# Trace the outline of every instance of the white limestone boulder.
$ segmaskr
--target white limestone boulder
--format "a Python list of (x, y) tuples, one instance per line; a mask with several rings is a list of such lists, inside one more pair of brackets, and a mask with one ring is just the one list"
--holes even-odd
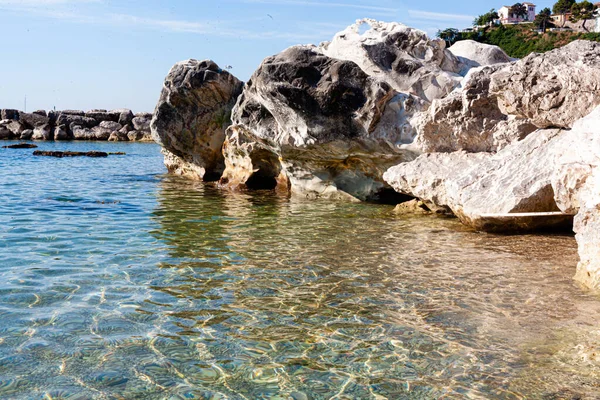
[(539, 128), (570, 128), (574, 122), (589, 114), (600, 102), (600, 43), (582, 40), (577, 40), (565, 46), (543, 54), (534, 53), (493, 73), (489, 92), (498, 99), (498, 105), (504, 114), (530, 120)]
[(511, 62), (512, 60), (500, 47), (482, 43), (471, 40), (462, 40), (457, 42), (447, 49), (466, 67), (462, 71), (464, 75), (469, 69), (484, 66), (507, 63)]
[(458, 73), (466, 68), (455, 56), (445, 48), (445, 41), (438, 39), (430, 39), (426, 33), (399, 23), (387, 23), (369, 19), (362, 19), (335, 35), (331, 42), (325, 42), (319, 46), (319, 51), (330, 57), (354, 62), (368, 75), (386, 82), (397, 91), (412, 94), (427, 102), (444, 97), (460, 84), (461, 77)]
[(479, 230), (494, 231), (526, 230), (540, 228), (544, 221), (537, 221), (535, 226), (524, 226), (506, 225), (502, 222), (489, 220), (486, 215), (499, 214), (559, 211), (555, 201), (552, 180), (560, 147), (560, 139), (564, 132), (560, 130), (539, 130), (528, 136), (525, 140), (511, 144), (496, 154), (486, 153), (470, 153), (461, 152), (424, 154), (414, 161), (393, 167), (384, 174), (384, 179), (397, 191), (420, 199), (435, 208), (447, 208), (465, 224)]

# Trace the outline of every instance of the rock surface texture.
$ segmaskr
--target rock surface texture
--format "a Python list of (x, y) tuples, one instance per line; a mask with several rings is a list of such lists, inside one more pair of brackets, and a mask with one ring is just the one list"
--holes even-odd
[(427, 111), (417, 114), (410, 123), (414, 126), (414, 136), (406, 147), (418, 152), (446, 152), (455, 151), (484, 152), (497, 151), (511, 143), (522, 139), (538, 128), (528, 120), (505, 114), (499, 108), (497, 98), (490, 93), (490, 85), (493, 74), (502, 69), (502, 65), (481, 67), (473, 70), (462, 81), (462, 86), (443, 99), (435, 100)]
[(369, 75), (386, 82), (397, 91), (412, 94), (428, 102), (446, 95), (459, 85), (461, 77), (458, 73), (466, 69), (454, 55), (445, 48), (445, 41), (438, 39), (430, 39), (425, 32), (397, 23), (385, 23), (369, 19), (364, 19), (336, 34), (332, 41), (319, 45), (319, 51), (329, 57), (354, 62)]
[(574, 230), (579, 247), (580, 261), (576, 275), (576, 279), (591, 287), (600, 288), (600, 106), (588, 116), (576, 122), (569, 134), (564, 137), (561, 144), (562, 151), (557, 163), (552, 181), (557, 204), (564, 213), (575, 214)]
[(408, 157), (396, 147), (405, 129), (401, 122), (422, 107), (422, 100), (410, 95), (398, 93), (386, 82), (369, 76), (355, 63), (326, 56), (312, 46), (295, 46), (277, 55), (266, 59), (252, 77), (233, 111), (233, 125), (230, 129), (224, 148), (227, 167), (221, 180), (224, 185), (266, 188), (290, 184), (293, 193), (309, 197), (334, 197), (365, 200), (379, 198), (388, 187), (381, 179), (384, 170)]
[(507, 63), (513, 61), (500, 47), (481, 43), (471, 40), (463, 40), (457, 42), (448, 49), (453, 55), (457, 57), (460, 62), (466, 66), (466, 70), (476, 67)]
[[(511, 231), (517, 229), (513, 226), (490, 224), (486, 215), (499, 214), (559, 211), (552, 187), (552, 179), (561, 142), (562, 130), (539, 130), (521, 142), (514, 143), (496, 154), (486, 153), (467, 153), (463, 152), (426, 154), (409, 163), (401, 164), (387, 171), (383, 177), (398, 191), (422, 199), (431, 208), (446, 208), (459, 218), (462, 222), (479, 230), (494, 231)], [(534, 227), (524, 226), (526, 230)]]
[[(170, 172), (211, 181), (218, 180), (224, 169), (224, 161), (222, 150), (226, 129), (229, 125), (231, 111), (244, 86), (242, 82), (210, 60), (201, 61), (188, 60), (176, 64), (169, 73), (165, 81), (162, 92), (151, 123), (153, 137), (162, 146), (166, 165)], [(135, 128), (141, 128), (145, 124), (138, 118), (134, 118)]]
[[(91, 110), (87, 112), (75, 110), (53, 111), (47, 112), (42, 110), (31, 113), (8, 109), (0, 111), (0, 115), (8, 117), (0, 121), (0, 139), (43, 140), (107, 140), (116, 135), (121, 140), (152, 141), (149, 125), (152, 114), (145, 113), (137, 114), (138, 120), (138, 133), (132, 138), (126, 133), (135, 130), (134, 115), (131, 110), (125, 109), (106, 111), (108, 110)], [(141, 125), (140, 120), (146, 121)], [(125, 130), (125, 134), (118, 134)]]
[(600, 102), (600, 43), (578, 40), (558, 49), (542, 54), (532, 54), (523, 59), (508, 66), (493, 74), (489, 91), (498, 98), (499, 107), (505, 114), (528, 119), (539, 128), (547, 128), (551, 127), (570, 128), (574, 122), (589, 114)]

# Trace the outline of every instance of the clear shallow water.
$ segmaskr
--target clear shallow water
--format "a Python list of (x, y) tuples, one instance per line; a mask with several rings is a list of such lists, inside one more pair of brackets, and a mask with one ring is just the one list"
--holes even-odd
[(150, 144), (70, 143), (41, 143), (40, 150), (82, 150), (126, 151), (128, 156), (103, 159), (33, 158), (31, 150), (0, 150), (0, 398), (138, 399), (437, 399), (600, 398), (600, 362), (595, 353), (600, 342), (600, 298), (584, 291), (571, 280), (577, 260), (574, 238), (562, 236), (495, 236), (471, 232), (452, 219), (395, 217), (388, 206), (290, 200), (270, 193), (241, 194), (216, 191), (213, 187), (165, 176), (158, 147)]

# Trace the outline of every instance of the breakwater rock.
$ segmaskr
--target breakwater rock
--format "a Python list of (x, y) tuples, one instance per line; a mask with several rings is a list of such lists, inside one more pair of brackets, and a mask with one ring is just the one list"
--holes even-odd
[[(206, 180), (218, 180), (220, 187), (239, 190), (278, 189), (296, 196), (399, 203), (410, 200), (401, 213), (430, 211), (451, 214), (475, 229), (496, 232), (520, 232), (574, 224), (581, 258), (576, 278), (591, 287), (600, 287), (600, 171), (600, 151), (597, 138), (600, 132), (600, 44), (581, 40), (544, 54), (533, 54), (521, 60), (512, 60), (499, 48), (474, 42), (460, 43), (446, 50), (443, 40), (429, 39), (425, 33), (397, 23), (361, 20), (321, 45), (294, 46), (265, 59), (245, 85), (212, 62), (191, 60), (177, 64), (168, 76), (151, 124), (153, 137), (164, 147), (165, 163), (171, 172)], [(33, 133), (44, 137), (44, 130)]]
[(150, 130), (150, 122), (153, 114), (145, 113), (135, 114), (129, 109), (110, 110), (93, 110), (85, 112), (76, 110), (48, 111), (41, 110), (28, 113), (18, 110), (2, 109), (0, 113), (0, 139), (19, 140), (55, 140), (59, 141), (74, 140), (127, 141), (152, 141)]

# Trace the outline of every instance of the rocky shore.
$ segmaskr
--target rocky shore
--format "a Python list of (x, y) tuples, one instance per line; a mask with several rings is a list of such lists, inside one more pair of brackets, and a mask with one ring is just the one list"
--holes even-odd
[(135, 114), (129, 109), (110, 110), (93, 110), (85, 112), (76, 110), (48, 111), (41, 110), (28, 113), (22, 111), (3, 108), (0, 112), (0, 139), (11, 140), (55, 140), (59, 141), (74, 140), (129, 141), (152, 141), (150, 130), (150, 122), (153, 114), (145, 113)]
[(589, 287), (600, 288), (600, 84), (600, 44), (581, 40), (544, 54), (532, 54), (521, 60), (512, 60), (499, 48), (466, 40), (446, 50), (443, 40), (432, 40), (424, 33), (401, 24), (362, 20), (336, 35), (332, 41), (316, 46), (295, 46), (264, 60), (248, 82), (243, 83), (213, 62), (190, 60), (176, 64), (168, 75), (151, 124), (153, 138), (162, 145), (166, 164), (170, 172), (217, 183), (222, 189), (281, 189), (295, 196), (395, 203), (413, 200), (419, 205), (401, 207), (405, 212), (426, 210), (455, 215), (465, 224), (479, 230), (515, 233), (540, 229), (552, 229), (573, 219), (581, 258), (575, 278)]

